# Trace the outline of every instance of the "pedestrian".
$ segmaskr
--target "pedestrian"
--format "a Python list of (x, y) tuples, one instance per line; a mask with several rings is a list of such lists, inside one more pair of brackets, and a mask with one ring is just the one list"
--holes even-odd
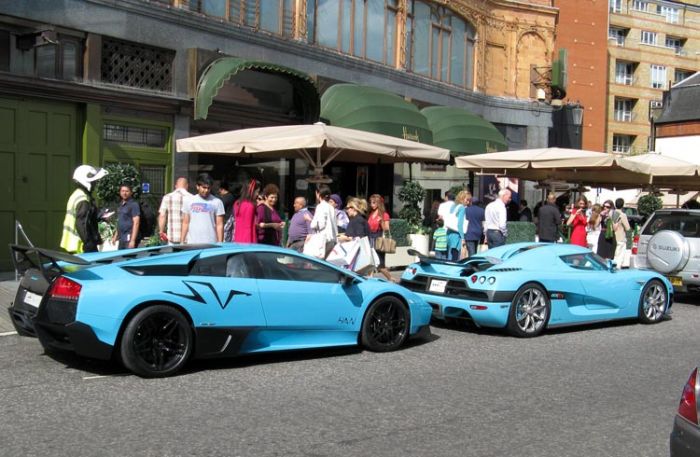
[(347, 214), (349, 217), (349, 222), (345, 232), (338, 235), (338, 241), (342, 242), (346, 241), (350, 241), (357, 238), (368, 237), (370, 232), (369, 225), (365, 216), (367, 212), (368, 206), (366, 200), (358, 198), (351, 198), (346, 207)]
[(588, 205), (587, 199), (583, 195), (576, 201), (576, 207), (572, 207), (570, 214), (566, 222), (567, 226), (571, 227), (570, 244), (578, 245), (584, 247), (588, 245), (586, 233), (587, 219), (585, 215)]
[(437, 212), (437, 216), (445, 221), (445, 215), (451, 210), (454, 205), (455, 195), (451, 190), (447, 190), (444, 195), (443, 202), (439, 204)]
[[(378, 194), (372, 194), (369, 200), (369, 209), (368, 222), (370, 230), (369, 239), (372, 248), (376, 247), (376, 240), (390, 230), (390, 215), (386, 210), (384, 204), (384, 200), (382, 196)], [(382, 252), (377, 252), (379, 263), (377, 267), (378, 271), (389, 281), (395, 282), (386, 266), (386, 253)]]
[(538, 237), (540, 242), (557, 242), (559, 237), (561, 221), (561, 214), (556, 203), (556, 197), (554, 193), (549, 193), (545, 203), (539, 208), (538, 215)]
[(524, 222), (532, 222), (533, 218), (532, 212), (530, 208), (528, 207), (528, 203), (525, 199), (521, 199), (519, 205), (519, 221)]
[(161, 240), (170, 244), (179, 244), (183, 242), (182, 233), (182, 221), (183, 215), (182, 210), (186, 200), (193, 196), (188, 191), (189, 183), (187, 177), (178, 177), (176, 181), (174, 190), (164, 196), (161, 202), (158, 219), (159, 235)]
[(598, 241), (597, 250), (598, 255), (606, 259), (613, 259), (615, 254), (616, 245), (614, 228), (614, 224), (611, 216), (614, 208), (614, 203), (610, 200), (606, 200), (603, 205), (603, 209), (601, 213), (601, 230)]
[(624, 204), (624, 200), (618, 197), (615, 201), (615, 208), (612, 216), (613, 222), (613, 229), (615, 233), (616, 246), (614, 258), (617, 265), (621, 268), (623, 264), (625, 253), (627, 246), (627, 233), (631, 229), (627, 215), (623, 210)]
[(267, 184), (262, 191), (263, 203), (257, 206), (257, 239), (258, 243), (277, 246), (281, 246), (282, 235), (285, 223), (281, 218), (275, 207), (278, 201), (279, 189), (275, 184)]
[(118, 249), (129, 249), (136, 248), (140, 240), (138, 238), (140, 219), (140, 208), (138, 204), (132, 197), (133, 193), (131, 187), (126, 184), (122, 184), (119, 189), (120, 203), (117, 212), (118, 216), (117, 229), (113, 237), (113, 243), (118, 243)]
[[(314, 215), (310, 224), (313, 233), (321, 233), (325, 242), (325, 249), (323, 257), (325, 259), (333, 248), (336, 242), (338, 233), (335, 215), (335, 210), (329, 202), (331, 193), (330, 187), (325, 184), (320, 184), (316, 191), (316, 195), (317, 205), (315, 209)], [(307, 237), (308, 242), (311, 236)]]
[(447, 234), (447, 259), (453, 261), (457, 261), (461, 259), (463, 241), (467, 227), (467, 223), (465, 217), (465, 206), (467, 202), (471, 197), (470, 191), (462, 190), (456, 196), (452, 206), (443, 221)]
[(291, 218), (289, 225), (287, 241), (287, 247), (295, 250), (302, 253), (305, 239), (311, 232), (310, 224), (314, 215), (308, 210), (306, 197), (299, 196), (294, 199), (293, 206), (295, 212)]
[(224, 242), (231, 242), (233, 235), (233, 226), (234, 222), (233, 215), (233, 205), (235, 201), (235, 196), (231, 191), (229, 182), (225, 180), (222, 180), (219, 186), (218, 192), (218, 196), (221, 200), (224, 208)]
[(485, 210), (485, 222), (486, 238), (489, 249), (504, 245), (507, 237), (507, 211), (506, 207), (512, 198), (511, 191), (507, 189), (501, 189), (498, 193), (498, 198), (488, 205)]
[(207, 173), (203, 173), (198, 176), (196, 184), (197, 194), (187, 200), (184, 205), (183, 210), (182, 236), (186, 243), (191, 244), (223, 242), (224, 210), (222, 201), (210, 194), (213, 181)]
[(348, 225), (349, 221), (349, 216), (343, 208), (343, 203), (341, 198), (339, 194), (333, 194), (330, 196), (329, 203), (334, 207), (336, 218), (336, 223), (338, 228), (338, 232), (341, 233), (345, 231)]
[(86, 252), (96, 252), (101, 241), (98, 226), (98, 210), (92, 195), (93, 183), (97, 181), (108, 174), (106, 170), (95, 168), (89, 165), (80, 165), (73, 171), (73, 180), (76, 184), (76, 188), (70, 196), (67, 202), (60, 247), (72, 254), (78, 254)]
[(482, 240), (484, 235), (485, 210), (478, 204), (478, 200), (474, 199), (470, 194), (464, 214), (466, 222), (468, 223), (465, 235), (465, 242), (467, 250), (467, 256), (470, 257), (477, 253), (478, 247)]
[(602, 206), (599, 204), (594, 204), (591, 208), (591, 214), (588, 220), (588, 229), (587, 238), (588, 246), (592, 252), (597, 253), (598, 244), (598, 240), (600, 235), (601, 227), (601, 216)]
[(433, 233), (434, 249), (435, 257), (439, 259), (447, 259), (448, 252), (447, 237), (447, 231), (442, 220), (438, 219), (436, 222), (437, 226)]
[(257, 179), (251, 179), (249, 183), (241, 187), (240, 195), (238, 199), (234, 204), (234, 210), (233, 208), (235, 223), (233, 241), (239, 243), (257, 243), (256, 218), (256, 202), (259, 196), (261, 184)]

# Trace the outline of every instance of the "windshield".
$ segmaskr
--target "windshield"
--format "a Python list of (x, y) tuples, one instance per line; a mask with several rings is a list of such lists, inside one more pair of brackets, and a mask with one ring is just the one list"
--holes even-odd
[(586, 253), (573, 254), (559, 257), (561, 260), (570, 267), (578, 270), (599, 271), (607, 270), (607, 262), (601, 257), (594, 253), (590, 252)]

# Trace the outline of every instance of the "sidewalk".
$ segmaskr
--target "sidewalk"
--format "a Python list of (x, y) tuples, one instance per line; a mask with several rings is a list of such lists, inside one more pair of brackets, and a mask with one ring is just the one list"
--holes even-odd
[(8, 309), (15, 296), (19, 282), (15, 280), (15, 272), (0, 272), (0, 333), (10, 332), (15, 330), (12, 324), (9, 316)]

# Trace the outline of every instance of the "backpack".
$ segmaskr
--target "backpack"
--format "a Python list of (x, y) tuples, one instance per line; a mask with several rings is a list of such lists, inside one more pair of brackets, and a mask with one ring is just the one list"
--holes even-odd
[(147, 201), (139, 201), (140, 215), (139, 235), (139, 239), (145, 239), (154, 235), (157, 223), (157, 217), (156, 212), (151, 204)]

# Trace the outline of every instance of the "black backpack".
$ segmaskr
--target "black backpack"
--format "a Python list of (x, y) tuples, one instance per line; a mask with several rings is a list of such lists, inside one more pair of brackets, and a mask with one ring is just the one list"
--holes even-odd
[(157, 223), (157, 215), (152, 205), (147, 201), (139, 201), (140, 213), (139, 238), (140, 239), (148, 238), (154, 235)]

